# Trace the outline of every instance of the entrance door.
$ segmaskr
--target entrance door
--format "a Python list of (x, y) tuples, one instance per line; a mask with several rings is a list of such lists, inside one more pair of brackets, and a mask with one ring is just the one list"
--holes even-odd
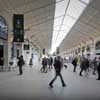
[(3, 66), (4, 62), (4, 51), (3, 53), (4, 50), (3, 45), (0, 45), (0, 66)]

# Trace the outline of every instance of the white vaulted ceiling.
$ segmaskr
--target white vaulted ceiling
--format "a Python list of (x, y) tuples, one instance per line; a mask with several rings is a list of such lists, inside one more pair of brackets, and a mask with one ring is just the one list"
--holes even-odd
[[(80, 43), (88, 41), (97, 37), (100, 36), (100, 0), (74, 0), (70, 0), (69, 6), (67, 14), (68, 14), (66, 19), (64, 25), (65, 25), (63, 28), (63, 26), (62, 20), (64, 20), (65, 14), (66, 11), (65, 11), (69, 0), (0, 0), (0, 15), (5, 16), (8, 21), (9, 25), (9, 33), (12, 32), (13, 28), (12, 27), (12, 22), (13, 14), (24, 14), (25, 20), (25, 38), (27, 38), (36, 45), (40, 47), (42, 50), (43, 48), (50, 49), (51, 47), (51, 45), (53, 37), (51, 36), (55, 36), (53, 42), (58, 43), (60, 44), (61, 52), (62, 51), (66, 51), (66, 50), (74, 47), (80, 44)], [(77, 1), (79, 3), (78, 1), (82, 2), (83, 3), (85, 2), (87, 5), (88, 1), (93, 1), (87, 7), (83, 13), (77, 21), (73, 26), (71, 26), (72, 22), (74, 23), (72, 19), (74, 19), (78, 12), (77, 12), (80, 7), (82, 6), (75, 6), (76, 3), (73, 3), (73, 1)], [(60, 37), (64, 37), (62, 36), (66, 36), (62, 43), (61, 44), (59, 42)], [(69, 30), (67, 35), (65, 34), (68, 26), (71, 27), (72, 27), (70, 31)], [(56, 5), (57, 5), (59, 5), (56, 7), (60, 10), (55, 14)], [(65, 4), (66, 6), (62, 5), (64, 4), (63, 2), (67, 3)], [(54, 30), (57, 34), (53, 34)], [(59, 9), (60, 7), (65, 8), (63, 9)], [(56, 41), (55, 41), (55, 37), (57, 38)], [(74, 11), (72, 12), (70, 14), (70, 11)], [(67, 19), (68, 17), (69, 19), (68, 21)], [(56, 28), (53, 26), (57, 26)], [(56, 36), (58, 34), (59, 34), (57, 37)], [(63, 31), (61, 32), (59, 31)], [(64, 34), (63, 32), (64, 31)]]
[[(99, 37), (100, 37), (100, 0), (93, 0), (87, 7), (79, 19), (76, 23), (72, 28), (66, 37), (63, 41), (61, 45), (60, 46), (61, 49), (59, 50), (63, 51), (67, 51), (67, 50), (75, 47), (80, 45), (81, 43), (85, 44), (86, 42), (91, 41), (96, 38)], [(82, 0), (84, 1), (86, 0)]]
[[(24, 24), (25, 31), (25, 38), (27, 38), (32, 42), (34, 43), (32, 44), (39, 46), (42, 50), (43, 48), (50, 49), (52, 36), (53, 27), (53, 23), (55, 8), (55, 2), (56, 4), (55, 0), (0, 0), (0, 13), (1, 13), (0, 15), (2, 15), (2, 14), (7, 17), (7, 18), (9, 25), (10, 29), (9, 27), (9, 32), (12, 32), (13, 28), (12, 29), (12, 24), (13, 14), (24, 14), (24, 19), (25, 19), (24, 21), (25, 26)], [(61, 1), (59, 0), (57, 3), (58, 3)]]
[(58, 47), (59, 47), (62, 42), (68, 34), (69, 34), (70, 30), (74, 30), (72, 28), (76, 23), (80, 17), (81, 15), (88, 5), (92, 0), (63, 0), (65, 1), (58, 3), (60, 4), (56, 4), (55, 11), (55, 19), (56, 17), (56, 16), (60, 16), (59, 19), (54, 20), (54, 28), (53, 33), (52, 44), (51, 53), (53, 53), (57, 48)]

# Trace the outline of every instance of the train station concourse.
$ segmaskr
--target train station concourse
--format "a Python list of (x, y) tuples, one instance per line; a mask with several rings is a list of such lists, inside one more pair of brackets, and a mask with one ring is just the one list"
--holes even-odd
[(0, 100), (58, 100), (100, 100), (100, 0), (0, 0)]

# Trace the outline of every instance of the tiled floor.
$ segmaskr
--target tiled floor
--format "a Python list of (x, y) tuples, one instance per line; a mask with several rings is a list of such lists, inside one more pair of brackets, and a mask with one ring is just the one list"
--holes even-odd
[(80, 72), (74, 73), (72, 71), (72, 67), (69, 63), (69, 65), (68, 69), (64, 69), (62, 70), (62, 74), (67, 86), (64, 89), (62, 86), (60, 82), (59, 78), (55, 81), (53, 89), (49, 88), (48, 84), (53, 77), (54, 76), (54, 72), (53, 70), (48, 72), (49, 73), (42, 73), (39, 71), (40, 67), (41, 66), (33, 66), (33, 68), (28, 67), (24, 68), (24, 74), (21, 76), (17, 75), (18, 73), (18, 68), (16, 71), (10, 72), (1, 72), (0, 75), (0, 100), (100, 100), (100, 81), (97, 81), (95, 76), (90, 75), (90, 77), (89, 78), (83, 77), (81, 77), (77, 74)]

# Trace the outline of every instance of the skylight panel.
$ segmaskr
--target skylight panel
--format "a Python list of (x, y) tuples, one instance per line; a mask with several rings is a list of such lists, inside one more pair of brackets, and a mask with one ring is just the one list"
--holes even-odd
[[(87, 6), (88, 3), (89, 5), (90, 0), (69, 0), (71, 1), (67, 0), (62, 1), (64, 2), (60, 2), (56, 4), (54, 22), (54, 27), (52, 41), (52, 47), (51, 51), (52, 53), (56, 50), (57, 46), (58, 48), (59, 46), (67, 35), (73, 26), (77, 21)], [(59, 16), (63, 16), (61, 17), (56, 19), (56, 17), (57, 17)]]
[(54, 27), (59, 25), (60, 27), (63, 17), (64, 16), (57, 18), (54, 19)]
[(66, 15), (63, 23), (65, 27), (72, 27), (76, 21), (78, 19), (73, 19), (73, 18)]
[(72, 16), (77, 19), (79, 18), (79, 17), (82, 13), (86, 6), (87, 5), (85, 5), (78, 0), (71, 0), (67, 13), (68, 15)]
[(55, 17), (57, 17), (64, 14), (65, 12), (66, 7), (64, 3), (64, 1), (57, 3), (56, 4), (55, 13)]

